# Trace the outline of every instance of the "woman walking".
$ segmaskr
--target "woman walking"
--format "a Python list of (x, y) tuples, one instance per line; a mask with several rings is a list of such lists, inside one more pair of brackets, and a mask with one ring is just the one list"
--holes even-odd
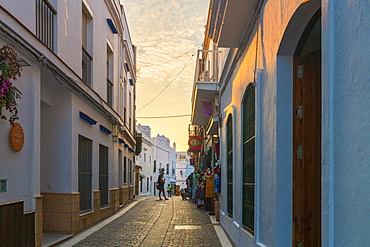
[(158, 183), (159, 196), (159, 200), (162, 200), (161, 196), (161, 192), (162, 192), (165, 199), (165, 200), (169, 200), (170, 199), (166, 198), (164, 189), (165, 179), (163, 178), (163, 174), (161, 173), (158, 178), (157, 184)]

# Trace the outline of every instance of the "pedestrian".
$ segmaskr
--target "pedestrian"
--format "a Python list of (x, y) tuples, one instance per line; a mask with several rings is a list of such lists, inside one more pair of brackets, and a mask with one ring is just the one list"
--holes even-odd
[(188, 192), (187, 194), (187, 189), (185, 188), (184, 190), (183, 187), (180, 191), (181, 197), (182, 195), (182, 200), (187, 200)]
[(166, 190), (167, 188), (168, 197), (171, 197), (171, 191), (172, 193), (171, 186), (169, 183), (167, 187)]
[(169, 200), (170, 199), (166, 198), (164, 189), (165, 179), (163, 177), (163, 173), (161, 173), (158, 178), (157, 184), (158, 182), (157, 188), (159, 191), (159, 200), (162, 200), (161, 196), (161, 192), (162, 192), (165, 199), (165, 200)]
[(205, 191), (204, 184), (201, 178), (198, 185), (197, 184), (196, 195), (196, 203), (198, 208), (204, 208)]

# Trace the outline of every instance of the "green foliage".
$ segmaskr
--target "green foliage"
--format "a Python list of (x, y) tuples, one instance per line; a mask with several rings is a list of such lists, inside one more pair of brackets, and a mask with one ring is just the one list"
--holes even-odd
[(18, 118), (19, 120), (18, 113), (17, 104), (16, 100), (21, 98), (21, 92), (14, 86), (10, 80), (15, 80), (21, 76), (21, 68), (17, 62), (17, 55), (13, 48), (9, 45), (4, 45), (0, 50), (0, 112), (0, 118), (6, 120), (7, 118), (2, 112), (3, 109), (7, 110), (10, 113), (9, 122), (12, 126)]

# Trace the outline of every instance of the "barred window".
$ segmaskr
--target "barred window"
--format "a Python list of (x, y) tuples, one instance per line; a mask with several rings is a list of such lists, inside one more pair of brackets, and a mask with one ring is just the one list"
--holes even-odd
[(107, 104), (112, 107), (113, 105), (113, 83), (107, 78)]
[(80, 135), (79, 134), (78, 153), (78, 187), (80, 194), (80, 211), (84, 212), (92, 210), (92, 140), (86, 138)]
[(254, 200), (255, 178), (255, 86), (251, 83), (247, 88), (244, 96), (243, 103), (243, 207), (243, 216), (242, 221), (243, 225), (246, 229), (252, 233), (254, 232)]
[(100, 206), (107, 206), (109, 202), (108, 201), (109, 190), (108, 185), (108, 151), (109, 151), (108, 147), (99, 144), (99, 180), (100, 200)]
[(122, 188), (123, 186), (123, 165), (122, 154), (122, 150), (119, 149), (118, 152), (118, 174), (119, 188)]
[(113, 107), (113, 53), (108, 44), (107, 45), (106, 69), (107, 83), (107, 102), (109, 106)]
[(91, 52), (92, 48), (91, 40), (92, 20), (92, 16), (87, 7), (83, 4), (82, 13), (82, 25), (81, 29), (82, 37), (82, 78), (87, 84), (91, 86), (92, 84), (92, 63), (93, 57)]
[(232, 115), (230, 114), (227, 121), (226, 127), (227, 133), (226, 132), (227, 138), (227, 199), (227, 212), (229, 217), (233, 217), (233, 140)]
[(129, 160), (129, 184), (132, 184), (133, 181), (132, 176), (132, 160), (129, 159), (128, 162)]
[(36, 0), (36, 36), (46, 45), (51, 49), (53, 50), (54, 36), (54, 17), (57, 13), (57, 12), (49, 2), (48, 0)]
[(86, 49), (85, 47), (82, 47), (82, 78), (87, 84), (91, 86), (91, 82), (92, 66), (92, 57)]
[(127, 181), (127, 159), (128, 158), (124, 157), (124, 182), (126, 185)]

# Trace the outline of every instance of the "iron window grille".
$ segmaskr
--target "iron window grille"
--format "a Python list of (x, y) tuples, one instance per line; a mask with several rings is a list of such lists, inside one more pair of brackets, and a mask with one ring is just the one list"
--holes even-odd
[(132, 160), (129, 159), (128, 161), (129, 163), (129, 184), (132, 184)]
[(113, 83), (111, 82), (109, 78), (107, 78), (107, 104), (112, 107), (113, 107)]
[(232, 217), (233, 213), (233, 142), (233, 133), (232, 122), (232, 118), (231, 113), (228, 118), (226, 126), (227, 130), (227, 212), (229, 217)]
[(124, 157), (124, 182), (126, 185), (127, 181), (127, 159), (128, 158)]
[(254, 233), (254, 201), (255, 179), (255, 87), (252, 83), (247, 87), (243, 101), (243, 207), (243, 212), (242, 223), (245, 228), (252, 233)]
[(54, 17), (57, 13), (57, 12), (49, 2), (48, 0), (36, 0), (36, 36), (47, 46), (52, 50), (53, 50), (54, 37)]
[(109, 150), (108, 147), (99, 144), (99, 180), (100, 200), (100, 205), (101, 207), (108, 206), (108, 193), (109, 195), (108, 180), (109, 176), (108, 175), (108, 154)]
[(92, 64), (93, 57), (91, 55), (83, 45), (82, 48), (82, 78), (87, 84), (91, 86), (91, 84)]
[(78, 153), (78, 186), (80, 194), (80, 210), (83, 214), (83, 212), (92, 211), (92, 156), (92, 140), (86, 138), (80, 135), (79, 134)]

